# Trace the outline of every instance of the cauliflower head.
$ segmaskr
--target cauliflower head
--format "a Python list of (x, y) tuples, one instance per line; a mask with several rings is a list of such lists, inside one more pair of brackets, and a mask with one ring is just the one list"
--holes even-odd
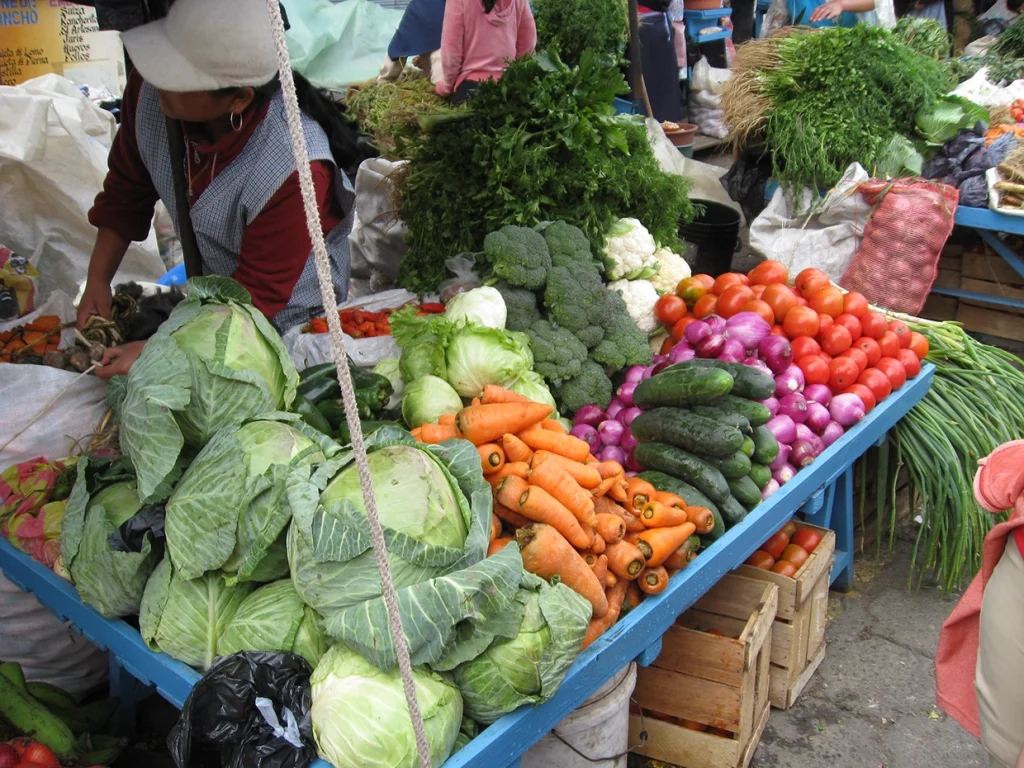
[(655, 308), (659, 295), (651, 281), (647, 280), (618, 280), (608, 284), (608, 289), (615, 291), (621, 295), (625, 304), (629, 315), (644, 334), (651, 334), (660, 326), (655, 315)]
[(634, 279), (651, 276), (657, 268), (655, 254), (657, 247), (652, 235), (640, 221), (633, 218), (625, 218), (619, 220), (610, 231), (605, 245), (604, 256), (606, 275), (609, 280)]
[(655, 253), (655, 258), (660, 265), (658, 271), (648, 279), (659, 293), (674, 293), (680, 281), (691, 276), (692, 272), (689, 265), (683, 257), (667, 248), (660, 248)]

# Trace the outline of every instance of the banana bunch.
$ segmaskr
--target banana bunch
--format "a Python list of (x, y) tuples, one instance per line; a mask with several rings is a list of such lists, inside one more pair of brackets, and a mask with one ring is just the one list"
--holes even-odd
[(127, 744), (126, 740), (95, 733), (108, 726), (120, 702), (115, 697), (82, 706), (69, 694), (58, 687), (44, 682), (32, 681), (27, 683), (19, 663), (0, 663), (0, 717), (26, 736), (50, 748), (62, 762), (79, 760), (88, 765), (103, 765), (112, 762)]

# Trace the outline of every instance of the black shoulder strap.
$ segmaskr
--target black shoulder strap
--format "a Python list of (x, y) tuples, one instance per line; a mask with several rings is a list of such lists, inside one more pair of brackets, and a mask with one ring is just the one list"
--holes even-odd
[(190, 206), (186, 192), (186, 183), (184, 171), (185, 155), (183, 130), (180, 122), (166, 117), (166, 124), (177, 216), (178, 234), (182, 249), (186, 275), (190, 278), (202, 275), (202, 260), (189, 212)]

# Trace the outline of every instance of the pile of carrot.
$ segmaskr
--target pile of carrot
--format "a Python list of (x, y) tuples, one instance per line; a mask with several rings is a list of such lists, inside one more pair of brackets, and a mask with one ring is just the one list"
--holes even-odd
[(715, 518), (707, 508), (689, 506), (678, 496), (656, 490), (651, 484), (636, 477), (627, 478), (623, 466), (615, 461), (598, 462), (586, 442), (568, 434), (560, 422), (551, 418), (552, 409), (497, 386), (487, 386), (480, 398), (456, 414), (443, 415), (437, 424), (424, 424), (412, 432), (423, 443), (438, 443), (453, 439), (465, 439), (477, 446), (485, 479), (492, 485), (494, 499), (489, 556), (515, 541), (519, 545), (526, 570), (548, 580), (555, 577), (590, 601), (594, 614), (582, 646), (586, 648), (646, 595), (654, 595), (664, 591), (672, 574), (686, 567), (698, 553), (699, 535), (712, 532)]
[[(351, 308), (339, 310), (339, 318), (343, 332), (354, 338), (370, 338), (391, 335), (390, 322), (390, 315), (402, 308), (388, 308), (378, 311), (372, 311)], [(303, 328), (303, 332), (315, 334), (326, 334), (328, 330), (326, 317), (322, 316), (313, 319)], [(439, 303), (426, 303), (418, 305), (417, 316), (444, 313), (445, 306)]]
[(58, 350), (62, 325), (59, 316), (40, 316), (26, 325), (0, 334), (0, 363), (13, 363), (36, 362), (48, 352)]

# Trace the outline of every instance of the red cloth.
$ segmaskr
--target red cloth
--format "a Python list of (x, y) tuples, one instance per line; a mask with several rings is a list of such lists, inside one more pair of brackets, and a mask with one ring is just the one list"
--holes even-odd
[(1024, 553), (1024, 439), (1002, 445), (980, 463), (981, 467), (975, 479), (975, 495), (982, 506), (993, 512), (1014, 508), (1011, 518), (990, 531), (984, 543), (982, 568), (942, 627), (936, 657), (936, 675), (937, 697), (939, 705), (973, 735), (980, 738), (980, 726), (975, 686), (976, 668), (980, 634), (980, 613), (985, 585), (1003, 554), (1008, 536), (1012, 533)]
[[(313, 245), (307, 230), (297, 171), (289, 177), (245, 230), (237, 267), (232, 276), (251, 293), (254, 305), (270, 319), (286, 306), (309, 257)], [(108, 159), (108, 174), (89, 214), (89, 221), (93, 226), (111, 229), (127, 240), (142, 241), (148, 236), (159, 196), (139, 153), (135, 125), (135, 113), (143, 81), (136, 71), (129, 78), (121, 106), (121, 125), (112, 145)], [(242, 128), (239, 132), (232, 131), (215, 143), (210, 143), (196, 126), (186, 124), (188, 175), (191, 179), (190, 203), (198, 199), (210, 184), (241, 152), (266, 113), (267, 105), (251, 105), (242, 115)], [(343, 215), (334, 193), (335, 171), (333, 164), (325, 161), (314, 161), (311, 166), (324, 235), (341, 222)]]
[(497, 0), (490, 13), (485, 13), (481, 0), (446, 0), (440, 51), (444, 76), (435, 89), (440, 96), (451, 96), (464, 81), (481, 81), (500, 78), (508, 61), (520, 58), (533, 52), (537, 41), (535, 21), (528, 0)]

